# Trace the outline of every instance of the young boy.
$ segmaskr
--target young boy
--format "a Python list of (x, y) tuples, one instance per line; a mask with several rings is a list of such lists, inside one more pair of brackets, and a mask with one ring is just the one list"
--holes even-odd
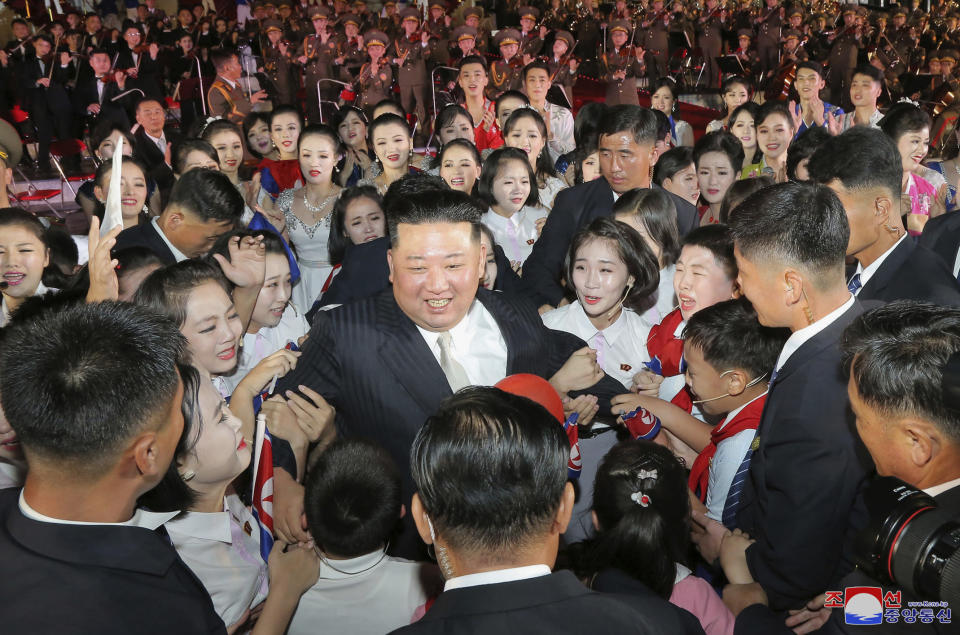
[(443, 590), (443, 579), (436, 564), (417, 563), (385, 555), (390, 537), (405, 512), (401, 499), (400, 475), (386, 451), (372, 442), (355, 439), (339, 439), (326, 449), (310, 469), (305, 485), (305, 519), (322, 559), (320, 579), (302, 598), (288, 630), (289, 635), (312, 634), (326, 630), (349, 633), (384, 633), (407, 625), (422, 616), (425, 604)]

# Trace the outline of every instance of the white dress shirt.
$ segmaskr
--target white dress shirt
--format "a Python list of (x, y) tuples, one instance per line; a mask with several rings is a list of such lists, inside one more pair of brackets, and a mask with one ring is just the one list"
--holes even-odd
[(854, 295), (858, 295), (862, 289), (873, 276), (880, 267), (884, 261), (903, 241), (907, 239), (908, 234), (905, 232), (903, 236), (893, 245), (876, 259), (875, 261), (865, 268), (858, 261), (856, 273), (860, 275), (860, 280), (861, 286)]
[(177, 262), (181, 262), (188, 259), (188, 257), (172, 244), (159, 226), (157, 221), (158, 217), (151, 218), (151, 221), (155, 229), (163, 241), (170, 250)]
[(153, 531), (178, 514), (178, 511), (160, 513), (152, 512), (139, 508), (135, 510), (134, 515), (127, 521), (120, 523), (91, 522), (66, 520), (53, 518), (42, 514), (33, 509), (26, 501), (22, 489), (19, 496), (19, 508), (22, 514), (33, 521), (55, 524), (86, 526), (124, 526), (145, 528)]
[[(542, 314), (543, 323), (549, 328), (574, 334), (584, 340), (592, 348), (598, 351), (598, 363), (606, 374), (619, 381), (627, 387), (631, 385), (632, 377), (643, 369), (643, 363), (650, 360), (646, 344), (651, 327), (637, 313), (625, 307), (615, 322), (601, 331), (591, 323), (580, 302), (575, 302)], [(602, 341), (598, 335), (602, 335)]]
[(941, 484), (924, 489), (923, 491), (930, 496), (934, 497), (956, 487), (960, 486), (960, 478), (958, 478)]
[(481, 222), (490, 229), (494, 237), (495, 242), (502, 247), (508, 259), (513, 263), (523, 263), (530, 254), (538, 236), (536, 221), (547, 216), (547, 212), (537, 207), (524, 206), (509, 218), (499, 215), (491, 207), (481, 218)]
[(162, 153), (165, 153), (167, 146), (165, 136), (162, 132), (160, 137), (155, 137), (151, 135), (144, 130), (145, 136), (153, 142), (159, 148)]
[(223, 512), (186, 512), (165, 524), (173, 545), (184, 562), (200, 580), (210, 595), (217, 613), (228, 627), (240, 620), (244, 612), (265, 600), (268, 589), (267, 566), (260, 554), (259, 527), (253, 516), (236, 495), (230, 495), (225, 498)]
[(240, 356), (236, 369), (232, 374), (223, 377), (225, 388), (231, 395), (243, 378), (261, 361), (266, 357), (286, 347), (289, 342), (296, 344), (299, 339), (309, 331), (309, 325), (303, 315), (297, 312), (292, 304), (288, 304), (283, 313), (280, 322), (274, 327), (263, 327), (256, 333), (244, 333)]
[(319, 579), (301, 598), (286, 635), (315, 635), (319, 633), (341, 633), (353, 635), (380, 635), (410, 624), (423, 611), (423, 607), (429, 599), (438, 595), (443, 590), (443, 579), (438, 567), (431, 563), (409, 561), (384, 555), (382, 550), (346, 560), (321, 560)]
[(455, 577), (446, 581), (444, 591), (483, 585), (509, 582), (523, 580), (550, 575), (552, 570), (546, 565), (540, 564), (513, 568), (495, 570)]
[(778, 357), (775, 368), (778, 373), (792, 355), (806, 342), (824, 330), (843, 315), (854, 304), (855, 298), (851, 295), (846, 302), (836, 309), (819, 320), (810, 325), (791, 334)]
[[(481, 302), (474, 300), (465, 317), (449, 331), (451, 335), (451, 357), (463, 367), (472, 385), (483, 386), (492, 386), (506, 376), (507, 368), (507, 346), (498, 324)], [(439, 333), (426, 330), (417, 325), (417, 328), (439, 364), (440, 358)]]
[(553, 163), (562, 155), (572, 151), (576, 148), (574, 137), (574, 117), (569, 109), (547, 102), (545, 107), (549, 117), (549, 129), (553, 138), (548, 140), (547, 148)]
[[(721, 522), (724, 507), (728, 493), (734, 478), (756, 435), (756, 429), (747, 429), (719, 442), (713, 458), (710, 464), (706, 504), (708, 517)], [(765, 396), (767, 391), (761, 395), (728, 413), (721, 424), (719, 430), (735, 419), (746, 406)]]

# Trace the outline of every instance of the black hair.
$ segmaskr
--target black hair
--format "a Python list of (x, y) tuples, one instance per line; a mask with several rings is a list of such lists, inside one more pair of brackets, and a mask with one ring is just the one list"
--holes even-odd
[(459, 148), (464, 149), (470, 152), (478, 166), (482, 166), (483, 162), (480, 153), (477, 149), (475, 144), (466, 139), (458, 138), (450, 141), (442, 146), (437, 156), (437, 166), (442, 165), (442, 161), (447, 151), (453, 148)]
[(582, 184), (584, 180), (583, 164), (591, 155), (598, 152), (598, 141), (596, 136), (586, 142), (578, 144), (573, 154), (574, 184)]
[(313, 136), (319, 136), (327, 138), (333, 144), (334, 152), (337, 156), (338, 162), (345, 150), (344, 145), (335, 129), (323, 124), (311, 124), (302, 129), (297, 142), (298, 153), (304, 139)]
[(229, 297), (232, 293), (232, 285), (226, 278), (218, 265), (200, 260), (190, 259), (155, 270), (142, 282), (133, 299), (134, 303), (145, 306), (170, 319), (180, 328), (185, 324), (187, 317), (187, 304), (191, 293), (199, 286), (208, 282), (213, 282), (220, 286)]
[(886, 189), (894, 200), (899, 200), (902, 181), (902, 162), (895, 141), (881, 131), (863, 126), (856, 126), (840, 135), (828, 138), (812, 157), (808, 168), (812, 180), (824, 184), (834, 180), (839, 180), (844, 189), (851, 190), (878, 187)]
[(656, 117), (651, 109), (633, 105), (622, 104), (608, 107), (605, 119), (601, 124), (599, 132), (601, 136), (614, 134), (624, 131), (629, 131), (637, 144), (653, 144), (664, 135), (658, 135), (658, 126)]
[(436, 533), (452, 548), (489, 556), (497, 560), (509, 557), (510, 551), (540, 537), (550, 529), (562, 500), (566, 483), (570, 446), (565, 434), (555, 418), (542, 406), (530, 400), (490, 387), (472, 387), (463, 389), (445, 400), (419, 430), (413, 442), (410, 455), (411, 474), (419, 497)]
[(412, 135), (406, 119), (393, 113), (383, 113), (375, 119), (368, 126), (368, 147), (373, 149), (374, 145), (373, 141), (375, 132), (378, 128), (393, 124), (400, 125), (408, 137), (412, 139)]
[(680, 146), (671, 149), (663, 153), (658, 159), (654, 167), (653, 181), (658, 185), (662, 186), (664, 180), (669, 179), (673, 179), (677, 173), (694, 164), (693, 153), (693, 148), (685, 146)]
[[(749, 114), (753, 120), (755, 128), (761, 107), (753, 101), (749, 101), (735, 108), (728, 119), (727, 129), (729, 130), (744, 111)], [(762, 151), (758, 145), (754, 148), (753, 157), (747, 157), (746, 164), (754, 164), (760, 162), (762, 155)], [(756, 139), (755, 132), (753, 137)]]
[(129, 247), (114, 251), (112, 255), (118, 262), (116, 273), (119, 282), (126, 277), (137, 271), (146, 267), (155, 266), (159, 268), (164, 266), (164, 262), (149, 248), (136, 246), (138, 247)]
[(248, 150), (255, 157), (260, 158), (263, 156), (251, 145), (248, 136), (253, 127), (259, 122), (266, 124), (269, 132), (269, 128), (270, 120), (266, 113), (257, 111), (253, 111), (244, 118), (242, 125), (243, 139)]
[(459, 116), (464, 116), (473, 128), (474, 124), (472, 116), (463, 106), (456, 104), (449, 104), (440, 109), (435, 119), (434, 128), (437, 133), (443, 128), (448, 126)]
[(416, 183), (411, 184), (417, 189), (405, 195), (399, 195), (400, 189), (408, 186), (402, 186), (393, 192), (390, 191), (396, 183), (392, 184), (384, 198), (384, 207), (387, 217), (389, 234), (392, 246), (396, 247), (398, 239), (398, 225), (403, 224), (419, 225), (429, 223), (468, 223), (473, 227), (472, 235), (475, 242), (479, 242), (479, 232), (480, 218), (485, 211), (475, 199), (468, 194), (450, 189), (439, 177), (435, 177), (442, 184), (437, 188), (427, 184), (421, 190)]
[(346, 105), (341, 107), (335, 114), (333, 120), (333, 128), (338, 130), (340, 125), (344, 122), (347, 116), (352, 113), (357, 115), (365, 125), (369, 126), (369, 122), (366, 114), (362, 109), (352, 106)]
[(677, 215), (675, 203), (665, 191), (652, 188), (636, 188), (622, 194), (614, 204), (613, 209), (614, 214), (632, 214), (642, 223), (651, 239), (659, 245), (661, 252), (660, 258), (662, 267), (675, 264), (680, 251), (680, 239), (677, 224)]
[(192, 138), (183, 138), (174, 143), (171, 150), (171, 167), (176, 175), (184, 176), (187, 165), (187, 159), (190, 154), (195, 151), (201, 152), (207, 156), (219, 166), (219, 156), (217, 152), (210, 143), (202, 139)]
[(549, 152), (548, 143), (548, 131), (542, 116), (536, 111), (531, 108), (520, 108), (514, 110), (504, 124), (502, 136), (505, 142), (512, 129), (523, 119), (528, 118), (533, 120), (543, 139), (543, 147), (535, 162), (535, 171), (537, 179), (537, 184), (544, 183), (547, 178), (557, 176), (553, 161)]
[(510, 160), (520, 161), (526, 166), (530, 182), (530, 192), (523, 205), (535, 206), (539, 204), (539, 193), (536, 176), (525, 152), (518, 148), (504, 146), (492, 152), (483, 163), (481, 173), (477, 185), (478, 198), (489, 206), (497, 204), (494, 194), (493, 183), (503, 164)]
[(902, 102), (892, 106), (878, 124), (881, 130), (891, 138), (896, 144), (903, 135), (913, 132), (918, 132), (931, 127), (931, 118), (925, 111), (910, 103)]
[(231, 132), (237, 135), (243, 144), (244, 138), (244, 134), (240, 127), (235, 123), (231, 121), (223, 119), (217, 119), (203, 126), (199, 136), (212, 145), (212, 138), (218, 134), (225, 132)]
[[(112, 173), (113, 162), (111, 159), (100, 164), (95, 172), (94, 183), (103, 190), (105, 195), (109, 184), (106, 181), (108, 175)], [(140, 159), (130, 156), (123, 156), (121, 159), (121, 168), (125, 165), (133, 165), (140, 169), (145, 181), (149, 182), (149, 173), (147, 167)]]
[(338, 197), (333, 208), (327, 245), (330, 264), (337, 265), (341, 263), (348, 247), (351, 243), (346, 234), (345, 224), (347, 208), (354, 200), (365, 198), (374, 202), (383, 210), (383, 200), (376, 188), (368, 185), (360, 185), (345, 189)]
[(764, 327), (759, 323), (756, 312), (748, 300), (743, 297), (721, 302), (700, 310), (689, 319), (683, 331), (683, 340), (701, 350), (705, 361), (720, 373), (728, 369), (737, 369), (746, 371), (751, 380), (772, 372), (782, 348), (790, 334), (789, 329)]
[(663, 77), (656, 81), (651, 89), (651, 95), (657, 92), (661, 88), (667, 88), (675, 104), (678, 97), (678, 90), (676, 81), (669, 77)]
[(766, 102), (760, 106), (754, 119), (755, 127), (759, 127), (767, 118), (773, 115), (779, 115), (787, 121), (792, 130), (794, 126), (793, 117), (790, 112), (788, 104), (782, 101), (771, 101)]
[(812, 275), (812, 283), (822, 291), (844, 280), (844, 264), (849, 235), (849, 228), (845, 211), (835, 193), (824, 185), (805, 183), (788, 182), (759, 190), (743, 201), (738, 207), (730, 226), (737, 247), (746, 258), (754, 262), (772, 261), (781, 264), (800, 267)]
[(266, 254), (287, 255), (283, 240), (279, 234), (269, 229), (258, 229), (238, 228), (219, 236), (208, 253), (208, 257), (212, 258), (215, 253), (224, 257), (228, 262), (231, 260), (229, 247), (231, 239), (236, 238), (241, 239), (253, 237), (262, 237), (262, 241)]
[(577, 264), (577, 254), (581, 247), (596, 240), (602, 240), (614, 242), (616, 252), (625, 265), (628, 273), (634, 277), (633, 285), (629, 289), (623, 302), (625, 307), (638, 311), (642, 310), (644, 303), (658, 288), (660, 266), (653, 253), (636, 230), (628, 225), (605, 216), (594, 219), (587, 227), (580, 230), (574, 235), (568, 251), (564, 268), (568, 284), (573, 287), (574, 274)]
[(0, 353), (0, 391), (3, 411), (25, 448), (29, 461), (39, 457), (69, 474), (98, 477), (108, 470), (135, 435), (155, 426), (169, 425), (162, 419), (178, 387), (176, 365), (185, 356), (186, 340), (171, 321), (145, 308), (121, 302), (71, 303), (7, 327)]
[[(373, 113), (379, 109), (385, 107), (395, 109), (400, 112), (385, 113), (381, 113), (380, 117), (384, 114), (393, 114), (402, 118), (406, 121), (406, 112), (402, 105), (389, 98), (385, 98), (375, 104), (370, 112)], [(379, 119), (379, 116), (375, 117)]]
[(525, 104), (529, 105), (529, 100), (525, 94), (516, 90), (509, 90), (500, 94), (495, 101), (495, 115), (499, 118), (500, 110), (500, 106), (502, 102), (509, 98), (517, 99), (521, 101)]
[(728, 280), (732, 282), (737, 280), (739, 272), (734, 253), (734, 240), (728, 226), (719, 224), (711, 224), (695, 228), (683, 237), (681, 248), (688, 246), (693, 246), (705, 249), (712, 253), (716, 264), (723, 270)]
[(960, 309), (912, 301), (901, 300), (876, 308), (860, 316), (845, 330), (841, 344), (844, 357), (843, 366), (852, 376), (861, 400), (887, 419), (902, 417), (917, 417), (932, 423), (955, 444), (960, 443), (960, 413), (955, 404), (947, 404), (948, 392), (956, 393), (955, 382), (945, 371), (949, 361), (960, 352)]
[(737, 207), (742, 201), (755, 192), (765, 187), (774, 185), (775, 181), (772, 177), (764, 175), (751, 178), (737, 180), (729, 187), (723, 198), (718, 215), (718, 219), (721, 224), (728, 224), (730, 218)]
[(547, 73), (548, 77), (552, 75), (550, 68), (545, 61), (537, 59), (524, 66), (522, 73), (523, 82), (525, 82), (530, 71), (535, 70), (542, 70)]
[(460, 60), (458, 65), (458, 69), (462, 70), (465, 65), (472, 64), (477, 64), (482, 66), (485, 73), (488, 73), (488, 65), (486, 59), (479, 55), (469, 55)]
[(803, 69), (807, 69), (816, 72), (821, 79), (823, 79), (823, 68), (821, 64), (817, 62), (810, 60), (805, 60), (797, 63), (796, 68), (796, 73)]
[(706, 154), (712, 152), (722, 153), (727, 156), (734, 174), (739, 171), (744, 158), (744, 152), (742, 144), (736, 136), (726, 130), (718, 130), (704, 135), (694, 144), (693, 155), (694, 162), (698, 169), (701, 158)]
[(102, 143), (116, 131), (120, 132), (124, 139), (126, 145), (132, 149), (135, 142), (133, 135), (126, 129), (114, 121), (107, 119), (102, 119), (94, 128), (90, 134), (90, 145), (91, 151), (97, 150)]
[(661, 141), (672, 135), (672, 127), (668, 115), (657, 109), (650, 109), (656, 120), (656, 141)]
[(633, 440), (623, 442), (610, 449), (601, 462), (594, 482), (592, 509), (596, 515), (599, 527), (595, 537), (586, 549), (586, 567), (592, 574), (608, 567), (616, 567), (643, 583), (660, 597), (669, 598), (674, 585), (677, 563), (687, 562), (690, 527), (690, 506), (685, 468), (669, 449), (649, 441)]
[(578, 148), (583, 145), (592, 146), (595, 152), (598, 141), (600, 126), (606, 115), (608, 107), (605, 102), (588, 102), (579, 109), (574, 119), (574, 138), (576, 147)]
[(79, 251), (76, 243), (65, 228), (57, 226), (50, 226), (45, 233), (45, 241), (49, 250), (49, 264), (44, 270), (42, 277), (42, 282), (47, 288), (63, 289), (71, 286), (75, 275), (74, 270), (78, 266), (79, 256)]
[(290, 105), (280, 105), (272, 110), (270, 113), (270, 127), (272, 132), (273, 123), (279, 116), (288, 115), (294, 115), (301, 128), (301, 133), (304, 126), (304, 121), (303, 116), (298, 109)]
[(786, 166), (787, 177), (791, 180), (797, 180), (796, 169), (803, 160), (811, 158), (832, 136), (823, 126), (813, 126), (804, 131), (791, 142), (788, 148)]
[(401, 510), (401, 481), (398, 469), (386, 450), (371, 441), (341, 438), (335, 441), (321, 453), (308, 472), (304, 485), (304, 508), (310, 533), (319, 548), (326, 554), (344, 558), (357, 557), (383, 548), (399, 523)]
[(238, 55), (235, 49), (223, 47), (225, 48), (214, 48), (209, 51), (209, 60), (218, 72), (222, 69), (224, 65), (228, 63), (232, 57), (237, 57)]
[[(725, 94), (734, 86), (739, 85), (743, 86), (746, 90), (749, 98), (753, 93), (753, 83), (748, 79), (739, 75), (730, 75), (723, 79), (721, 86), (720, 93), (721, 96)], [(726, 114), (732, 114), (732, 110)]]
[(44, 246), (48, 248), (46, 229), (42, 223), (36, 216), (24, 209), (19, 207), (7, 207), (5, 208), (0, 208), (0, 228), (17, 226), (26, 229), (36, 237)]
[(245, 205), (243, 198), (225, 174), (215, 170), (204, 168), (197, 168), (184, 173), (174, 185), (171, 191), (166, 209), (181, 208), (199, 218), (201, 222), (222, 221), (239, 222)]
[(859, 74), (869, 77), (873, 81), (882, 85), (884, 81), (883, 72), (871, 64), (861, 64), (855, 67), (851, 76), (852, 77)]

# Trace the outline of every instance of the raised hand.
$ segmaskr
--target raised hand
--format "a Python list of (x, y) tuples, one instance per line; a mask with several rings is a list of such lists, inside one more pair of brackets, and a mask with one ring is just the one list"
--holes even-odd
[(262, 236), (240, 238), (236, 236), (229, 240), (229, 260), (219, 254), (214, 254), (214, 258), (218, 263), (226, 276), (237, 287), (245, 288), (262, 286), (265, 275), (265, 249)]
[(90, 284), (86, 297), (86, 302), (95, 302), (117, 300), (119, 293), (119, 286), (116, 270), (119, 262), (111, 257), (111, 249), (116, 245), (116, 237), (123, 229), (122, 225), (114, 228), (105, 236), (101, 240), (100, 233), (100, 220), (94, 216), (91, 221), (91, 225), (88, 235), (88, 269)]

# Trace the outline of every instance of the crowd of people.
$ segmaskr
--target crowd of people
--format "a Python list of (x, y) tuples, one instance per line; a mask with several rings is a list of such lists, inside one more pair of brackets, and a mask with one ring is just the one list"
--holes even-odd
[[(3, 632), (362, 633), (596, 632), (751, 634), (858, 632), (827, 592), (854, 586), (899, 587), (865, 566), (858, 539), (870, 516), (864, 489), (879, 476), (892, 476), (960, 513), (960, 142), (952, 100), (959, 18), (946, 5), (895, 7), (871, 17), (859, 6), (652, 2), (606, 6), (452, 6), (439, 0), (416, 6), (274, 2), (184, 6), (171, 18), (149, 1), (82, 14), (63, 6), (12, 21), (13, 39), (0, 56), (0, 186), (12, 204), (0, 212), (0, 592), (8, 600)], [(61, 211), (28, 204), (20, 177), (53, 162), (65, 179), (97, 164), (75, 195), (84, 234), (69, 233)], [(954, 632), (949, 610), (925, 622), (887, 615), (879, 632)], [(692, 94), (723, 104), (719, 112), (684, 104)]]

